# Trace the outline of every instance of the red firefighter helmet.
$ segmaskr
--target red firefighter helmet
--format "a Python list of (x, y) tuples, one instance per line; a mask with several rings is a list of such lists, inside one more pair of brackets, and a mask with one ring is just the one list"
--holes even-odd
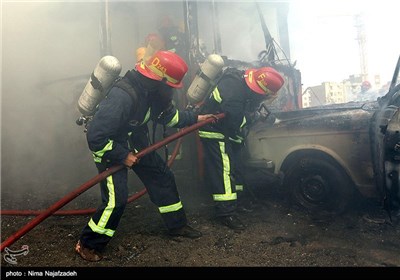
[(259, 94), (266, 95), (276, 95), (279, 90), (284, 84), (284, 80), (282, 76), (274, 69), (270, 67), (264, 67), (257, 69), (247, 69), (244, 75), (246, 83), (251, 90)]
[(138, 72), (151, 79), (160, 81), (166, 78), (166, 83), (170, 86), (176, 88), (181, 88), (183, 85), (182, 80), (186, 73), (188, 69), (186, 62), (177, 54), (169, 51), (157, 51), (154, 55), (147, 60), (146, 61), (142, 61), (136, 64), (136, 68)]

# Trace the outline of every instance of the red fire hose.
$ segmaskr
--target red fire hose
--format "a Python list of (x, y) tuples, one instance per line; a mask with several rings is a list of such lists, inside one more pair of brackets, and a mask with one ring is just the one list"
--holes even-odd
[[(0, 215), (24, 216), (28, 216), (30, 215), (35, 216), (39, 215), (45, 211), (43, 210), (0, 210)], [(94, 213), (98, 209), (94, 208), (88, 208), (90, 209), (68, 210), (60, 210), (53, 213), (53, 215), (63, 216), (70, 215), (86, 215)], [(182, 138), (180, 138), (177, 143), (175, 147), (167, 164), (170, 168), (179, 151), (179, 148), (182, 142)], [(140, 191), (136, 193), (129, 197), (128, 196), (127, 202), (129, 203), (139, 198), (148, 192), (146, 188), (145, 188)]]
[[(11, 245), (20, 238), (53, 213), (84, 192), (101, 181), (105, 179), (112, 174), (126, 167), (123, 165), (118, 165), (112, 167), (101, 173), (97, 175), (79, 187), (74, 191), (71, 192), (58, 201), (52, 205), (46, 210), (36, 217), (29, 222), (19, 230), (13, 234), (3, 242), (1, 244), (1, 252), (3, 252), (5, 248)], [(183, 128), (178, 132), (174, 134), (169, 136), (162, 140), (146, 148), (136, 154), (137, 157), (140, 158), (149, 153), (154, 151), (171, 142), (186, 135), (187, 134), (194, 131), (208, 123), (214, 122), (216, 120), (213, 118), (208, 118), (189, 127)], [(224, 118), (222, 117), (226, 116), (222, 113), (215, 116), (218, 119)]]

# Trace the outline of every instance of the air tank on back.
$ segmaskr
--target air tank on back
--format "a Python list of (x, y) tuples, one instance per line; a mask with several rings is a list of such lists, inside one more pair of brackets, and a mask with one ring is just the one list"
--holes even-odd
[(193, 105), (202, 102), (214, 83), (214, 81), (222, 71), (222, 69), (224, 66), (224, 61), (222, 57), (216, 54), (210, 54), (200, 67), (200, 71), (196, 75), (194, 79), (189, 87), (187, 92), (187, 96), (189, 103)]
[(105, 96), (109, 88), (112, 84), (118, 77), (122, 69), (122, 67), (119, 61), (116, 57), (108, 55), (101, 58), (92, 73), (90, 78), (85, 87), (78, 101), (78, 109), (82, 114), (84, 116), (92, 116), (96, 110), (96, 107)]

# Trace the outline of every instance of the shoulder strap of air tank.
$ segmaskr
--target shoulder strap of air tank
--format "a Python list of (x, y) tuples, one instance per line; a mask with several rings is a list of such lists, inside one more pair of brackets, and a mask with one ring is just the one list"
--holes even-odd
[(232, 67), (224, 69), (214, 81), (211, 85), (209, 91), (206, 96), (208, 96), (209, 97), (222, 79), (226, 77), (230, 76), (236, 79), (241, 80), (243, 76), (243, 75), (242, 71), (235, 68), (230, 68)]
[(236, 79), (241, 80), (243, 76), (243, 71), (239, 70), (238, 69), (229, 67), (229, 68), (224, 69), (213, 82), (211, 85), (209, 92), (207, 95), (208, 97), (210, 93), (211, 94), (218, 85), (218, 84), (222, 79), (223, 78), (230, 76)]
[(229, 76), (234, 78), (240, 80), (243, 78), (243, 70), (241, 70), (234, 68), (230, 67), (225, 69), (222, 76), (224, 77), (228, 77)]
[(120, 78), (115, 81), (113, 86), (120, 88), (126, 92), (131, 98), (133, 103), (134, 109), (134, 111), (136, 111), (138, 104), (138, 96), (133, 86), (127, 81), (125, 80), (128, 79), (123, 77), (121, 78)]

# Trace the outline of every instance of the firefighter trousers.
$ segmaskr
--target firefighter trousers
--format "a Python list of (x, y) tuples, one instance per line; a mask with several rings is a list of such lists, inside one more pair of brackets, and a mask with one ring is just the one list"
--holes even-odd
[(217, 217), (233, 215), (236, 211), (237, 205), (237, 198), (235, 178), (233, 174), (234, 170), (233, 154), (231, 142), (220, 139), (200, 138), (203, 145), (205, 178), (205, 183), (212, 193), (213, 199), (215, 203), (215, 213)]
[(233, 176), (235, 180), (235, 187), (238, 194), (243, 192), (245, 187), (244, 168), (244, 164), (243, 149), (244, 145), (243, 143), (239, 143), (232, 141), (230, 141), (232, 149), (232, 160), (234, 168), (233, 169)]
[[(179, 197), (174, 175), (159, 154), (155, 151), (142, 157), (137, 164), (132, 167), (132, 169), (144, 184), (151, 200), (157, 207), (168, 230), (183, 227), (187, 222), (186, 215)], [(128, 193), (128, 169), (124, 168), (108, 177), (100, 183), (102, 203), (82, 231), (80, 239), (84, 246), (101, 252), (111, 239), (119, 223), (127, 203)], [(138, 151), (148, 146), (148, 135), (138, 134), (131, 138), (131, 145)], [(96, 163), (99, 173), (105, 171), (108, 166), (104, 164), (100, 164)]]

